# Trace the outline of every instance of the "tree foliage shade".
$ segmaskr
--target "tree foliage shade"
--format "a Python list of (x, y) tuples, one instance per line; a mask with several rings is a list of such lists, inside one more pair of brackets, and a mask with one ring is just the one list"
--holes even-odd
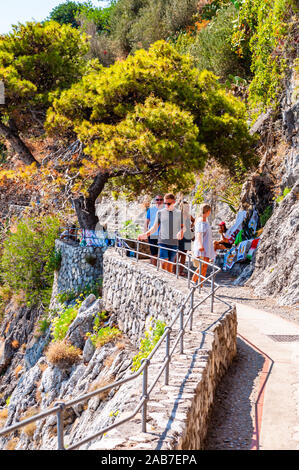
[(81, 174), (86, 177), (101, 169), (114, 168), (132, 172), (133, 168), (140, 170), (138, 178), (149, 170), (153, 176), (155, 167), (160, 175), (163, 167), (164, 177), (180, 167), (182, 174), (200, 168), (207, 156), (213, 156), (226, 166), (233, 166), (233, 158), (239, 158), (248, 165), (251, 141), (245, 120), (245, 108), (241, 102), (224, 92), (212, 73), (195, 70), (187, 56), (182, 56), (171, 46), (163, 41), (158, 41), (148, 51), (140, 50), (126, 60), (117, 62), (109, 68), (100, 67), (82, 78), (81, 82), (62, 93), (60, 98), (55, 100), (47, 118), (47, 128), (49, 132), (59, 132), (67, 136), (76, 135), (86, 144), (86, 153), (89, 157), (82, 162)]
[(33, 105), (48, 105), (50, 98), (50, 93), (67, 88), (81, 78), (85, 66), (84, 55), (88, 49), (86, 37), (67, 25), (61, 26), (57, 23), (52, 21), (45, 24), (29, 22), (24, 25), (20, 24), (14, 27), (13, 32), (0, 38), (0, 79), (4, 81), (6, 93), (6, 110), (23, 109)]
[(33, 303), (42, 298), (48, 303), (51, 292), (54, 272), (53, 265), (53, 257), (55, 244), (55, 240), (58, 236), (60, 221), (56, 218), (49, 217), (23, 220), (17, 225), (16, 232), (9, 235), (4, 242), (3, 251), (0, 264), (2, 281), (9, 286), (13, 291), (17, 292), (21, 290), (25, 292), (27, 301)]

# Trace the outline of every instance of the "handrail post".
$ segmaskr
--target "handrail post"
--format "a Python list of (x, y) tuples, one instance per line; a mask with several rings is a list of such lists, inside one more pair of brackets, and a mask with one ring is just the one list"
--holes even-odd
[(168, 385), (169, 383), (169, 361), (170, 355), (169, 357), (170, 347), (170, 336), (171, 328), (169, 327), (164, 328), (167, 330), (166, 341), (166, 350), (165, 359), (167, 359), (167, 363), (165, 369), (165, 385)]
[(178, 262), (179, 252), (177, 249), (176, 258), (176, 276), (177, 280), (179, 276), (178, 273), (178, 267), (179, 269)]
[(193, 319), (194, 303), (194, 289), (192, 288), (191, 296), (190, 301), (190, 307), (191, 311), (190, 320), (190, 331), (192, 331), (193, 325)]
[(138, 263), (139, 253), (139, 240), (137, 240), (137, 248), (136, 252), (137, 250), (136, 256), (136, 260)]
[(59, 406), (59, 408), (56, 413), (57, 417), (57, 428), (58, 450), (65, 450), (64, 443), (64, 426), (63, 413), (65, 408), (65, 404), (63, 402), (59, 402), (55, 405)]
[(147, 392), (148, 382), (148, 368), (149, 362), (146, 358), (144, 361), (145, 362), (145, 366), (143, 371), (143, 375), (142, 394), (142, 398), (145, 400), (142, 409), (142, 432), (146, 433), (146, 428), (147, 410), (147, 406), (148, 396)]
[(190, 289), (190, 281), (191, 265), (190, 254), (186, 255), (188, 256), (188, 289)]
[(211, 305), (210, 309), (211, 313), (213, 313), (214, 299), (214, 284), (215, 270), (215, 266), (213, 262), (212, 274), (211, 283)]
[(199, 285), (199, 291), (201, 291), (201, 277), (202, 265), (202, 261), (200, 258), (199, 263), (199, 282), (198, 287)]
[(160, 251), (161, 247), (159, 245), (158, 249), (157, 262), (157, 271), (159, 270), (160, 266)]
[(183, 322), (184, 308), (182, 307), (180, 311), (180, 335), (181, 333), (180, 342), (180, 354), (183, 354), (184, 352), (184, 329)]

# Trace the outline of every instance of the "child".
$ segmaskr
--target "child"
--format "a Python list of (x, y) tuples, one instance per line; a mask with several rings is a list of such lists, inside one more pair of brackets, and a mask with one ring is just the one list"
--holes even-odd
[[(211, 213), (211, 209), (210, 205), (206, 204), (201, 204), (198, 218), (195, 224), (195, 238), (193, 250), (195, 258), (203, 259), (203, 260), (208, 262), (215, 257), (215, 251), (213, 246), (212, 233), (210, 225), (207, 219)], [(206, 276), (207, 268), (208, 265), (206, 263), (202, 263), (200, 274), (199, 269), (198, 267), (196, 271), (191, 280), (196, 283), (199, 277), (198, 273), (203, 280)], [(201, 281), (201, 286), (202, 288), (203, 281)]]

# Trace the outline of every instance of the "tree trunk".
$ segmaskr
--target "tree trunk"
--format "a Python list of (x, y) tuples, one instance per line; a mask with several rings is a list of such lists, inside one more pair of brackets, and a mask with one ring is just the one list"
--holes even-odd
[(99, 196), (103, 189), (110, 176), (109, 173), (99, 173), (95, 178), (91, 186), (87, 197), (81, 196), (73, 200), (79, 224), (82, 229), (95, 230), (96, 226), (98, 222), (98, 218), (96, 214), (96, 209), (95, 205), (97, 197)]
[(0, 120), (0, 132), (6, 140), (10, 143), (12, 147), (19, 157), (25, 164), (30, 165), (34, 162), (38, 167), (40, 164), (34, 157), (29, 149), (19, 136), (18, 130), (12, 120), (9, 121), (9, 126), (4, 125)]

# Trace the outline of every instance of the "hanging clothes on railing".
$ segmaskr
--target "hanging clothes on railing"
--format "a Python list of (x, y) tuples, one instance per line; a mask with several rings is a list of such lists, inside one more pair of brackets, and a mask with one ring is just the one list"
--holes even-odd
[(226, 237), (228, 238), (229, 242), (233, 243), (234, 242), (237, 235), (242, 228), (243, 221), (246, 219), (247, 213), (246, 211), (239, 211), (237, 215), (236, 220), (233, 226), (228, 229), (226, 233)]
[(259, 244), (260, 240), (260, 238), (259, 238), (252, 240), (252, 242), (249, 250), (247, 255), (247, 259), (249, 259), (251, 260), (253, 255)]
[(101, 247), (104, 249), (108, 248), (107, 247), (104, 237), (99, 238), (98, 235), (99, 232), (95, 232), (94, 230), (83, 229), (82, 232), (82, 237), (80, 242), (80, 246), (88, 246)]

